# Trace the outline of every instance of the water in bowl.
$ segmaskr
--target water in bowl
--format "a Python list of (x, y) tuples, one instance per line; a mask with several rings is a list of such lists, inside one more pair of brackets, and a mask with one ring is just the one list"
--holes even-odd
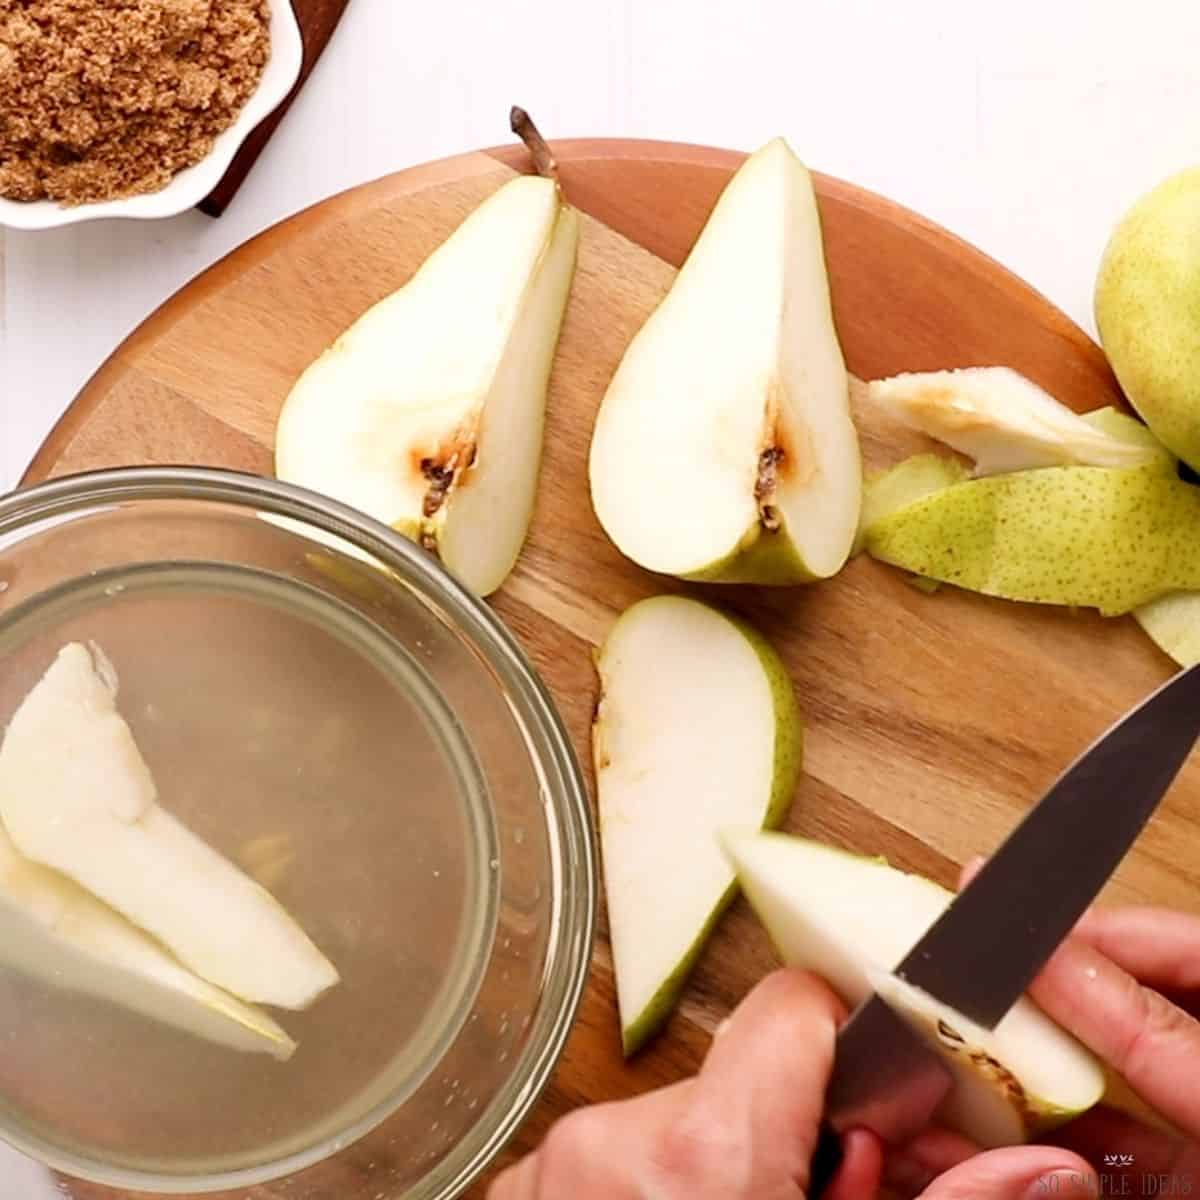
[(417, 1087), (465, 1020), (494, 918), (493, 835), (484, 788), (468, 745), (424, 673), (419, 644), (405, 645), (321, 590), (281, 575), (244, 567), (181, 563), (141, 565), (79, 579), (0, 617), (0, 720), (5, 722), (65, 642), (93, 641), (105, 651), (121, 676), (118, 703), (157, 781), (160, 803), (270, 890), (338, 968), (342, 981), (305, 1012), (270, 1012), (300, 1044), (290, 1062), (225, 1048), (5, 968), (0, 950), (0, 1121), (36, 1144), (95, 1163), (176, 1176), (213, 1174), (252, 1167), (335, 1140), (387, 1100)]

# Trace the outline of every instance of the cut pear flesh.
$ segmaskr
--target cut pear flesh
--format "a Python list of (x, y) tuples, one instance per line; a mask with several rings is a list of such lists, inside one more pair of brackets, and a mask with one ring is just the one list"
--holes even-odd
[[(1109, 406), (1081, 414), (1080, 419), (1111, 438), (1143, 449), (1148, 452), (1148, 463), (1156, 465), (1166, 473), (1177, 474), (1178, 460), (1174, 454), (1163, 445), (1146, 425), (1136, 418)], [(1106, 465), (1100, 462), (1089, 465)]]
[(946, 487), (873, 522), (866, 534), (866, 550), (874, 557), (926, 577), (1005, 599), (1097, 608), (1105, 615), (1123, 614), (1168, 592), (1200, 588), (1200, 491), (1152, 466), (1141, 468), (1058, 467), (976, 479)]
[(1154, 457), (1152, 449), (1110, 436), (1105, 430), (1090, 423), (1021, 374), (1008, 367), (978, 367), (922, 373), (907, 373), (868, 383), (868, 397), (910, 427), (935, 438), (974, 460), (979, 476), (1050, 466), (1077, 465), (1128, 467), (1143, 466)]
[(6, 834), (0, 829), (0, 964), (58, 987), (90, 994), (191, 1034), (243, 1051), (268, 1053), (284, 1061), (290, 1057), (296, 1044), (267, 1014), (204, 981), (179, 964), (156, 941), (65, 876), (21, 857)]
[(595, 426), (588, 467), (594, 508), (605, 531), (623, 553), (650, 571), (719, 582), (795, 583), (834, 575), (846, 561), (857, 526), (861, 488), (861, 466), (856, 432), (850, 418), (848, 379), (833, 320), (818, 211), (809, 174), (783, 140), (774, 140), (749, 158), (730, 181), (667, 296), (632, 341), (604, 397)]
[(405, 286), (372, 307), (302, 374), (285, 402), (276, 428), (276, 475), (350, 504), (438, 553), (447, 568), (472, 590), (485, 595), (499, 587), (516, 561), (533, 512), (541, 453), (548, 380), (575, 266), (580, 221), (551, 179), (519, 176), (483, 202), (427, 260)]
[(117, 676), (105, 658), (74, 642), (63, 649), (14, 714), (0, 749), (0, 816), (19, 853), (63, 873), (162, 942), (180, 961), (205, 979), (245, 1000), (302, 1009), (338, 980), (337, 971), (273, 897), (158, 805), (155, 783), (128, 726), (116, 709)]
[(1105, 1092), (1105, 1074), (1096, 1059), (1027, 998), (1020, 999), (993, 1030), (985, 1030), (890, 974), (949, 904), (953, 894), (926, 879), (898, 871), (879, 859), (862, 858), (818, 843), (783, 835), (738, 830), (725, 833), (723, 841), (743, 889), (785, 962), (823, 976), (851, 1009), (875, 990), (923, 1034), (951, 1066), (956, 1084), (938, 1117), (982, 1146), (1014, 1145), (1093, 1106)]
[(790, 681), (779, 658), (756, 631), (700, 602), (679, 597), (658, 597), (635, 604), (618, 621), (596, 657), (602, 690), (592, 734), (608, 913), (625, 1053), (634, 1053), (666, 1020), (711, 929), (736, 890), (734, 874), (717, 845), (716, 831), (731, 823), (756, 826), (775, 824), (787, 810), (801, 765), (803, 732)]

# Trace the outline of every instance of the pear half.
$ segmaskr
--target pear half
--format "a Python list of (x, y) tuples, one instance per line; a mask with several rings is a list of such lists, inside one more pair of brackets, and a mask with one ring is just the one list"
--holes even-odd
[(544, 414), (550, 372), (575, 266), (580, 221), (553, 179), (529, 176), (513, 179), (485, 200), (423, 264), (403, 288), (374, 305), (301, 375), (284, 404), (276, 429), (275, 458), (278, 477), (346, 502), (436, 552), (448, 569), (473, 591), (485, 596), (500, 586), (517, 559), (532, 516), (542, 449)]
[(0, 964), (58, 987), (90, 994), (194, 1035), (241, 1051), (266, 1053), (285, 1061), (295, 1051), (295, 1042), (266, 1013), (218, 989), (182, 966), (153, 939), (70, 879), (20, 856), (7, 834), (0, 830)]
[(1022, 998), (993, 1030), (986, 1030), (890, 974), (952, 900), (953, 894), (925, 878), (897, 871), (882, 860), (859, 857), (816, 842), (783, 835), (740, 830), (725, 833), (723, 843), (743, 888), (785, 962), (813, 971), (828, 981), (851, 1009), (875, 990), (926, 1037), (951, 1066), (956, 1086), (938, 1114), (941, 1120), (985, 1147), (1017, 1144), (1095, 1105), (1105, 1092), (1105, 1073), (1094, 1057), (1027, 998)]
[(1156, 454), (1149, 446), (1113, 437), (1076, 413), (1014, 369), (1001, 366), (903, 374), (868, 383), (867, 397), (912, 428), (935, 438), (974, 460), (978, 476), (1056, 465), (1083, 465), (1121, 467), (1145, 466)]
[(1103, 254), (1095, 284), (1094, 311), (1101, 343), (1125, 394), (1160, 440), (1194, 469), (1200, 469), (1200, 165), (1172, 175), (1139, 199), (1117, 224)]
[(667, 1019), (709, 934), (736, 891), (733, 872), (718, 848), (715, 832), (729, 824), (766, 826), (778, 823), (787, 810), (802, 763), (802, 727), (790, 680), (777, 655), (755, 629), (704, 604), (683, 597), (657, 597), (637, 603), (621, 616), (596, 657), (602, 687), (592, 734), (608, 913), (624, 1049), (632, 1055)]
[(301, 1010), (339, 980), (336, 970), (272, 896), (158, 805), (156, 785), (127, 725), (116, 709), (117, 678), (106, 658), (74, 642), (63, 649), (14, 714), (0, 747), (0, 816), (16, 848), (29, 859), (61, 872), (155, 937), (202, 978), (249, 1001)]
[(776, 139), (751, 156), (731, 179), (667, 296), (632, 341), (601, 403), (590, 451), (590, 485), (595, 512), (615, 546), (649, 571), (716, 582), (797, 583), (833, 576), (846, 561), (856, 531), (861, 493), (861, 465), (857, 437), (850, 415), (847, 373), (833, 320), (818, 210), (809, 173), (783, 140)]

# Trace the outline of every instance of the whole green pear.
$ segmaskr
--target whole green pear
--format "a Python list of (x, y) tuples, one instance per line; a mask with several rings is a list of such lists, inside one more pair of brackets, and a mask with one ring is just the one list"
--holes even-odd
[(1096, 283), (1095, 314), (1102, 345), (1126, 396), (1160, 440), (1194, 469), (1200, 468), (1200, 166), (1173, 175), (1140, 199), (1118, 224), (1104, 252)]

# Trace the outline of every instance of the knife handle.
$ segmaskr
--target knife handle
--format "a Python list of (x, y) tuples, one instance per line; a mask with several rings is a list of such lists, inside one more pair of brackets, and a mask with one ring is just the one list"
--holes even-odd
[(843, 1154), (840, 1136), (829, 1124), (822, 1124), (810, 1166), (810, 1182), (808, 1192), (809, 1200), (819, 1200), (832, 1181), (843, 1160)]

